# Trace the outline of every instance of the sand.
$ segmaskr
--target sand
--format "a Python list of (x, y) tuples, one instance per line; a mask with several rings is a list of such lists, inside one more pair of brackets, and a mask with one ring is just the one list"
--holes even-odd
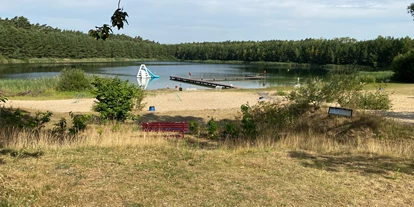
[[(240, 105), (248, 103), (252, 105), (256, 104), (261, 96), (266, 100), (273, 100), (282, 99), (282, 97), (268, 96), (263, 96), (263, 93), (256, 92), (224, 91), (201, 90), (188, 92), (184, 91), (175, 91), (174, 90), (161, 92), (150, 92), (148, 96), (144, 99), (145, 107), (141, 113), (144, 114), (151, 113), (157, 115), (157, 117), (163, 116), (180, 116), (187, 117), (191, 116), (206, 119), (213, 117), (217, 117), (221, 119), (234, 117), (240, 109)], [(87, 99), (47, 100), (40, 101), (20, 100), (14, 100), (12, 99), (3, 104), (6, 107), (20, 108), (32, 111), (48, 111), (60, 113), (75, 112), (90, 112), (95, 99)], [(407, 122), (414, 123), (414, 95), (398, 95), (394, 94), (390, 96), (393, 106), (391, 110), (385, 113), (388, 116)], [(155, 111), (149, 111), (149, 106), (154, 106)]]
[[(212, 109), (217, 110), (221, 109), (240, 108), (241, 104), (252, 103), (256, 103), (258, 100), (260, 95), (258, 93), (248, 92), (216, 92), (198, 91), (196, 92), (176, 92), (162, 93), (153, 95), (149, 95), (143, 100), (146, 106), (153, 106), (157, 112), (176, 111), (195, 110)], [(38, 101), (26, 100), (10, 100), (4, 105), (7, 107), (20, 108), (25, 109), (45, 111), (48, 110), (54, 112), (90, 112), (95, 99), (68, 99), (64, 100), (42, 100)], [(144, 109), (145, 111), (148, 107)]]

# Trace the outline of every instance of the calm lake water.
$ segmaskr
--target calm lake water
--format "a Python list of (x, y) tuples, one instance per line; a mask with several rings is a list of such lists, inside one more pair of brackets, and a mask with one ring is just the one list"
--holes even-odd
[[(228, 81), (220, 81), (220, 83), (231, 84), (238, 87), (245, 88), (263, 88), (275, 86), (291, 86), (297, 84), (298, 78), (302, 81), (312, 76), (321, 76), (325, 75), (327, 71), (323, 69), (295, 69), (271, 65), (232, 64), (210, 64), (198, 63), (176, 62), (130, 62), (126, 63), (82, 63), (48, 64), (22, 64), (0, 65), (0, 79), (25, 79), (58, 76), (63, 68), (79, 68), (92, 75), (119, 76), (120, 78), (145, 87), (149, 90), (164, 88), (168, 87), (172, 88), (176, 86), (184, 88), (198, 88), (209, 89), (205, 87), (170, 80), (169, 75), (188, 77), (190, 72), (192, 78), (202, 78), (207, 79), (227, 77), (237, 77), (249, 75), (263, 75), (266, 69), (266, 79), (258, 80)], [(135, 77), (141, 64), (145, 64), (147, 68), (161, 78), (151, 79), (144, 81)]]

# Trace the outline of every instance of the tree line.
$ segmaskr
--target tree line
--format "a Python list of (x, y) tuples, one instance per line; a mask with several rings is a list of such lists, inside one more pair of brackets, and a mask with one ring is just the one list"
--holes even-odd
[(148, 40), (144, 40), (140, 37), (131, 37), (124, 35), (113, 35), (106, 41), (98, 41), (84, 33), (78, 31), (64, 30), (45, 25), (35, 24), (31, 24), (27, 18), (23, 17), (15, 17), (11, 19), (0, 19), (0, 58), (18, 59), (41, 58), (69, 58), (73, 59), (94, 58), (133, 58), (138, 59), (142, 58), (155, 59), (172, 59), (175, 51), (169, 51), (170, 48), (156, 42)]
[(73, 59), (92, 58), (137, 58), (196, 60), (243, 61), (248, 62), (256, 61), (273, 62), (288, 62), (323, 65), (330, 64), (336, 64), (340, 65), (351, 64), (370, 66), (374, 68), (388, 68), (396, 55), (408, 53), (414, 46), (414, 40), (409, 37), (402, 38), (386, 37), (379, 36), (375, 39), (358, 41), (348, 37), (329, 39), (307, 39), (295, 41), (291, 40), (245, 41), (205, 42), (174, 44), (163, 44), (138, 37), (131, 37), (124, 35), (112, 35), (105, 41), (97, 41), (86, 34), (78, 31), (63, 30), (45, 25), (31, 24), (26, 17), (15, 17), (11, 19), (0, 19), (0, 58), (22, 59), (35, 58), (69, 58)]
[(231, 41), (215, 43), (214, 42), (200, 43), (188, 43), (176, 45), (175, 55), (178, 59), (187, 60), (221, 60), (228, 61), (232, 60), (245, 61), (288, 62), (312, 64), (324, 65), (329, 64), (336, 64), (340, 65), (349, 64), (354, 64), (383, 68), (389, 66), (396, 55), (408, 52), (414, 45), (414, 41), (408, 37), (402, 38), (384, 37), (380, 36), (374, 40), (356, 41), (358, 40), (349, 37), (330, 39), (308, 39), (296, 41), (289, 40), (249, 41)]

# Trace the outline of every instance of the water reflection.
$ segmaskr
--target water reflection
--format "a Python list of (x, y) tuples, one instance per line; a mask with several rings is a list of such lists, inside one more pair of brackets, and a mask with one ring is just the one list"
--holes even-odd
[[(80, 68), (90, 75), (100, 75), (112, 77), (117, 76), (124, 80), (128, 80), (132, 83), (143, 86), (146, 89), (160, 89), (168, 86), (172, 88), (180, 86), (183, 88), (200, 88), (204, 89), (206, 87), (173, 81), (168, 77), (172, 75), (189, 78), (209, 79), (231, 77), (239, 77), (249, 75), (265, 75), (266, 79), (261, 80), (227, 81), (219, 82), (244, 88), (263, 88), (275, 86), (294, 86), (297, 82), (297, 78), (300, 78), (302, 83), (307, 78), (313, 76), (323, 76), (328, 72), (323, 69), (299, 69), (288, 66), (282, 67), (278, 65), (231, 64), (208, 64), (181, 62), (123, 62), (119, 63), (73, 63), (51, 64), (22, 64), (0, 65), (0, 79), (18, 79), (35, 78), (57, 76), (63, 68)], [(157, 79), (137, 80), (136, 75), (141, 64), (145, 64), (154, 74), (161, 77)]]
[(146, 89), (155, 81), (159, 79), (157, 78), (137, 78), (137, 80), (138, 86), (139, 86), (144, 89)]

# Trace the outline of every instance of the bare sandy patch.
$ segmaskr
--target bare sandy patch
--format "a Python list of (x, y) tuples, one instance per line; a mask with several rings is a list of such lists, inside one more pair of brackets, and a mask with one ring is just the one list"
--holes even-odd
[[(190, 92), (180, 91), (156, 92), (150, 92), (148, 96), (144, 99), (145, 107), (141, 113), (143, 114), (152, 113), (156, 115), (173, 116), (190, 116), (201, 117), (205, 119), (212, 117), (216, 117), (220, 119), (225, 118), (231, 118), (237, 114), (242, 104), (247, 104), (254, 105), (259, 101), (260, 93), (252, 91), (213, 91), (209, 90), (201, 91)], [(27, 109), (33, 111), (48, 111), (61, 113), (74, 112), (91, 112), (95, 99), (68, 99), (64, 100), (43, 100), (39, 101), (25, 100), (10, 100), (3, 106), (8, 107)], [(406, 95), (394, 94), (390, 95), (393, 105), (391, 110), (385, 113), (387, 116), (407, 122), (414, 123), (414, 92), (413, 95)], [(266, 96), (265, 99), (269, 100), (279, 98), (275, 97)], [(153, 106), (156, 111), (149, 112), (149, 106)]]
[[(259, 99), (259, 94), (254, 92), (222, 92), (199, 91), (195, 92), (177, 92), (155, 93), (146, 97), (144, 100), (145, 106), (144, 111), (148, 109), (149, 106), (154, 106), (156, 112), (179, 111), (191, 111), (209, 109), (214, 110), (238, 108), (243, 104), (249, 103), (250, 104), (255, 104)], [(93, 103), (94, 103), (95, 99), (81, 99), (77, 100), (73, 99), (66, 99), (64, 100), (41, 100), (37, 101), (29, 100), (10, 100), (3, 106), (9, 107), (44, 111), (48, 110), (54, 112), (91, 112)]]

